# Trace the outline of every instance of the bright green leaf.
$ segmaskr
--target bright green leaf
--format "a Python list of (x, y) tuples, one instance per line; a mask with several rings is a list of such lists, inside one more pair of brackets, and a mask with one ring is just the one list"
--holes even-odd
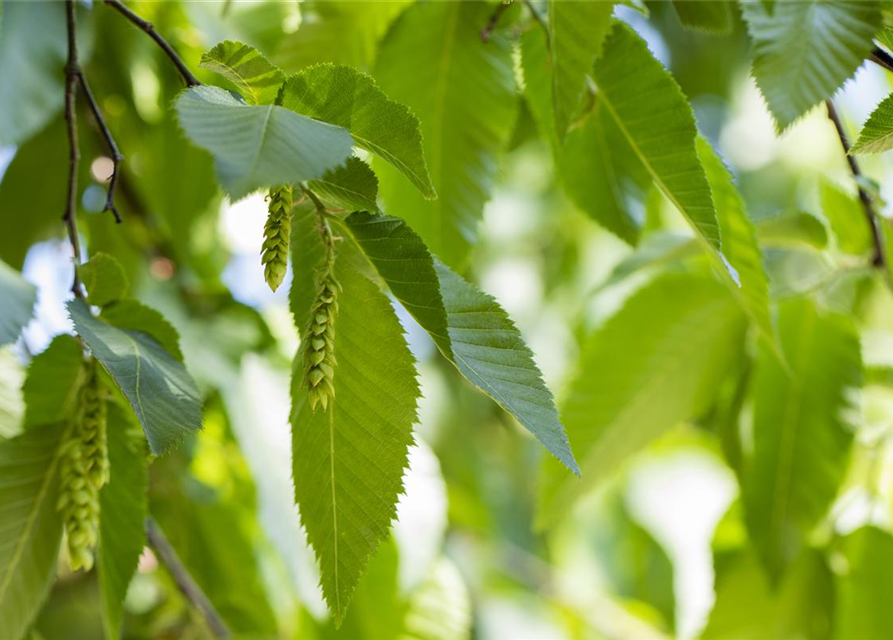
[(851, 147), (851, 153), (880, 153), (893, 148), (893, 93), (880, 103), (872, 113), (864, 125), (855, 144)]
[(246, 44), (227, 40), (220, 43), (203, 55), (199, 66), (214, 71), (233, 83), (240, 91), (248, 103), (254, 105), (273, 104), (285, 77), (282, 71), (271, 63), (257, 50)]
[(351, 157), (344, 166), (328, 172), (320, 179), (308, 182), (308, 187), (327, 207), (344, 210), (349, 212), (358, 211), (378, 212), (378, 207), (376, 203), (378, 191), (378, 180), (374, 173), (368, 165), (360, 159)]
[(673, 0), (673, 6), (682, 24), (688, 28), (717, 35), (727, 35), (731, 33), (733, 4), (724, 0), (695, 1), (689, 0)]
[(21, 386), (25, 378), (25, 373), (16, 356), (10, 349), (1, 349), (0, 354), (0, 441), (18, 436), (22, 430), (25, 407)]
[(783, 246), (791, 244), (805, 244), (821, 250), (828, 245), (828, 231), (824, 223), (813, 214), (801, 211), (793, 211), (791, 212), (784, 212), (761, 219), (756, 223), (757, 236), (761, 245), (767, 246)]
[(842, 252), (858, 255), (863, 255), (872, 249), (872, 241), (869, 228), (865, 216), (865, 212), (856, 196), (850, 195), (828, 181), (823, 180), (820, 185), (820, 195), (822, 211), (836, 237), (838, 247)]
[(480, 31), (494, 9), (485, 2), (434, 2), (413, 4), (395, 22), (381, 46), (375, 69), (375, 77), (388, 96), (408, 106), (420, 121), (428, 170), (438, 199), (426, 202), (387, 166), (376, 165), (383, 200), (389, 212), (405, 218), (439, 257), (452, 266), (458, 266), (464, 261), (471, 242), (476, 236), (484, 205), (491, 195), (500, 154), (508, 142), (514, 121), (517, 101), (512, 65), (510, 41), (498, 32), (488, 43), (481, 42)]
[(843, 539), (842, 549), (847, 565), (847, 572), (837, 578), (837, 614), (835, 624), (836, 637), (842, 640), (852, 638), (876, 639), (892, 637), (893, 633), (893, 619), (889, 614), (888, 594), (893, 586), (893, 536), (887, 531), (871, 526), (864, 526)]
[(62, 534), (61, 518), (56, 509), (58, 494), (58, 451), (63, 439), (63, 425), (54, 425), (30, 430), (11, 440), (0, 442), (0, 561), (0, 639), (22, 638), (48, 595), (55, 573), (56, 561)]
[(874, 46), (872, 40), (882, 23), (879, 5), (874, 2), (852, 2), (845, 0), (805, 0), (793, 2), (776, 2), (770, 10), (760, 2), (742, 2), (741, 7), (753, 42), (754, 58), (752, 73), (775, 119), (778, 130), (782, 131), (820, 102), (832, 96), (863, 62)]
[(781, 303), (779, 317), (779, 329), (782, 347), (791, 371), (787, 372), (775, 358), (763, 350), (758, 360), (753, 387), (753, 453), (746, 465), (742, 490), (749, 531), (763, 561), (774, 579), (778, 578), (787, 564), (794, 560), (808, 533), (825, 513), (836, 495), (846, 469), (853, 435), (854, 401), (852, 394), (861, 384), (861, 360), (859, 340), (851, 322), (842, 316), (820, 312), (809, 299), (795, 299)]
[(181, 363), (177, 362), (159, 343), (142, 331), (127, 330), (114, 327), (93, 316), (87, 306), (78, 299), (68, 303), (68, 310), (77, 332), (128, 399), (146, 434), (153, 453), (160, 454), (170, 449), (187, 434), (199, 430), (202, 424), (201, 399), (194, 382)]
[(322, 64), (313, 66), (289, 78), (283, 86), (278, 100), (279, 104), (300, 114), (330, 123), (348, 130), (358, 146), (377, 155), (400, 171), (428, 198), (437, 197), (426, 167), (418, 120), (406, 106), (389, 99), (370, 76), (350, 67)]
[(99, 306), (104, 306), (126, 296), (129, 286), (129, 282), (122, 266), (115, 258), (106, 253), (98, 252), (91, 256), (89, 261), (77, 268), (82, 281), (87, 290), (89, 304)]
[(23, 388), (23, 392), (26, 405), (24, 424), (26, 428), (60, 422), (71, 416), (77, 403), (80, 386), (83, 380), (84, 359), (81, 346), (71, 335), (60, 335), (55, 338), (46, 349), (32, 359)]
[(209, 151), (215, 158), (218, 177), (225, 190), (235, 200), (259, 188), (319, 178), (328, 170), (341, 165), (351, 153), (352, 141), (348, 132), (341, 128), (317, 121), (276, 105), (255, 106), (243, 103), (226, 90), (209, 86), (187, 88), (177, 99), (175, 105), (182, 128), (193, 143)]
[(0, 260), (0, 300), (2, 300), (2, 309), (0, 309), (0, 346), (15, 342), (26, 325), (30, 322), (37, 297), (37, 291), (35, 287), (24, 279), (19, 272)]

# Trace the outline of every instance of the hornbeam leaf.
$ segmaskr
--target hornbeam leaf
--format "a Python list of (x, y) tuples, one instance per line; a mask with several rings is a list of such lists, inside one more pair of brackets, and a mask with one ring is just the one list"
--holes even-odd
[(115, 258), (108, 254), (101, 252), (97, 252), (84, 264), (77, 267), (79, 275), (87, 291), (90, 304), (98, 306), (104, 306), (125, 296), (129, 287), (129, 282), (122, 266)]
[(350, 157), (344, 166), (327, 172), (323, 177), (318, 180), (309, 181), (308, 187), (327, 207), (349, 211), (365, 211), (377, 213), (378, 209), (376, 202), (378, 191), (378, 181), (372, 169), (364, 162), (358, 158)]
[(482, 43), (479, 33), (494, 9), (486, 2), (415, 2), (395, 21), (380, 47), (374, 74), (383, 90), (393, 99), (408, 106), (420, 121), (428, 170), (439, 198), (427, 202), (388, 166), (375, 164), (380, 183), (382, 199), (388, 209), (403, 216), (440, 258), (454, 267), (461, 265), (477, 232), (477, 227), (494, 185), (500, 155), (508, 143), (514, 123), (517, 103), (510, 42), (502, 33), (495, 33), (488, 43)]
[(679, 422), (696, 416), (714, 396), (726, 372), (740, 355), (745, 322), (738, 304), (722, 285), (711, 278), (670, 273), (656, 279), (632, 295), (621, 309), (590, 337), (585, 347), (562, 414), (567, 432), (581, 458), (582, 481), (567, 477), (553, 460), (545, 460), (541, 498), (537, 524), (545, 528), (572, 507), (576, 499), (608, 477), (629, 458)]
[(587, 74), (591, 72), (592, 66), (612, 25), (611, 18), (615, 4), (609, 1), (583, 2), (552, 0), (549, 4), (549, 25), (552, 62), (552, 83), (555, 125), (559, 138), (563, 139), (569, 127), (579, 111)]
[(101, 319), (105, 322), (119, 328), (133, 331), (141, 331), (149, 335), (155, 340), (171, 355), (179, 362), (183, 362), (183, 356), (179, 344), (179, 335), (177, 331), (160, 312), (135, 300), (127, 299), (117, 301), (102, 309)]
[(789, 373), (765, 348), (758, 359), (753, 387), (753, 453), (745, 468), (742, 490), (748, 528), (758, 551), (771, 576), (776, 580), (802, 548), (806, 535), (818, 522), (833, 501), (846, 470), (853, 434), (854, 392), (861, 384), (861, 359), (859, 339), (851, 322), (845, 317), (819, 311), (808, 298), (785, 301), (779, 309), (779, 327), (782, 347), (790, 368)]
[(871, 114), (862, 129), (856, 142), (851, 149), (851, 153), (858, 154), (880, 153), (893, 148), (893, 93), (880, 103)]
[(220, 43), (203, 55), (199, 66), (212, 70), (229, 80), (238, 87), (248, 103), (254, 105), (273, 104), (285, 77), (284, 73), (277, 67), (271, 63), (257, 50), (246, 44), (227, 40)]
[(430, 335), (440, 350), (470, 382), (512, 415), (572, 472), (579, 474), (579, 469), (572, 453), (552, 397), (520, 333), (506, 313), (494, 299), (463, 279), (433, 257), (419, 236), (401, 219), (388, 216), (375, 216), (364, 213), (354, 213), (347, 220), (347, 225), (363, 251), (396, 297)]
[(770, 10), (762, 2), (750, 1), (740, 3), (753, 42), (754, 58), (752, 73), (776, 122), (778, 131), (782, 131), (821, 101), (832, 96), (863, 62), (874, 46), (872, 40), (882, 24), (880, 6), (875, 2), (852, 2), (845, 0), (804, 0), (793, 2), (776, 2)]
[(238, 199), (259, 188), (320, 178), (326, 171), (342, 164), (351, 153), (352, 141), (349, 133), (344, 129), (300, 115), (277, 105), (254, 106), (242, 102), (226, 90), (210, 86), (197, 86), (183, 91), (175, 102), (180, 124), (188, 138), (196, 145), (210, 152), (215, 158), (219, 180), (231, 198)]
[(144, 523), (147, 513), (148, 468), (144, 443), (138, 429), (117, 403), (109, 403), (107, 422), (108, 455), (110, 466), (110, 481), (100, 491), (100, 529), (98, 563), (98, 573), (103, 605), (102, 615), (106, 638), (112, 640), (120, 637), (124, 598), (129, 584), (135, 572), (146, 539)]
[(710, 33), (716, 35), (728, 35), (732, 29), (732, 5), (724, 0), (695, 1), (681, 0), (673, 0), (673, 6), (682, 24), (687, 28)]
[(127, 398), (142, 426), (153, 453), (160, 454), (170, 449), (186, 435), (201, 428), (201, 399), (196, 385), (183, 366), (154, 339), (141, 331), (123, 329), (112, 326), (93, 316), (86, 304), (76, 299), (68, 303), (67, 307), (77, 333), (81, 337)]
[(64, 426), (60, 424), (32, 429), (13, 439), (0, 442), (0, 550), (0, 639), (22, 638), (47, 597), (55, 573), (56, 561), (62, 534), (62, 522), (56, 507), (58, 495), (58, 450), (62, 443)]
[(827, 180), (820, 180), (820, 200), (823, 215), (828, 222), (837, 240), (837, 246), (841, 251), (856, 255), (864, 255), (872, 249), (872, 240), (870, 231), (865, 219), (865, 213), (857, 196), (849, 194)]
[(711, 248), (718, 251), (720, 247), (720, 232), (710, 188), (695, 147), (697, 130), (692, 110), (676, 81), (648, 49), (646, 44), (630, 27), (618, 22), (605, 42), (603, 54), (595, 63), (594, 72), (600, 100), (658, 186), (695, 229), (697, 235)]
[[(292, 382), (293, 473), (296, 498), (302, 521), (320, 565), (322, 590), (337, 625), (341, 623), (357, 583), (367, 563), (389, 531), (403, 487), (402, 477), (407, 466), (407, 449), (413, 440), (412, 431), (419, 392), (413, 357), (406, 344), (400, 324), (386, 295), (354, 267), (360, 257), (351, 245), (341, 244), (335, 268), (336, 277), (344, 289), (339, 293), (339, 313), (335, 320), (335, 349), (334, 395), (326, 410), (311, 410), (303, 383), (301, 354), (297, 357)], [(298, 295), (293, 302), (309, 309), (312, 293), (308, 299)]]
[(37, 298), (37, 291), (35, 287), (24, 279), (19, 272), (10, 267), (4, 262), (0, 260), (0, 299), (2, 303), (0, 310), (0, 346), (11, 343), (17, 340), (22, 330), (30, 321)]
[(835, 610), (836, 638), (887, 638), (893, 636), (893, 619), (889, 614), (887, 595), (893, 587), (893, 538), (889, 531), (872, 526), (864, 526), (845, 537), (840, 548), (847, 563), (848, 571), (837, 578), (837, 598)]
[(371, 77), (351, 67), (320, 63), (289, 78), (283, 86), (277, 103), (293, 111), (348, 129), (358, 146), (382, 158), (406, 176), (426, 198), (437, 197), (425, 163), (418, 120), (407, 107), (388, 98)]
[(59, 422), (71, 415), (77, 401), (80, 387), (84, 380), (83, 372), (84, 364), (82, 348), (72, 336), (64, 334), (56, 337), (44, 351), (34, 357), (29, 365), (27, 376), (23, 386), (23, 392), (26, 405), (24, 423), (26, 429), (32, 427)]

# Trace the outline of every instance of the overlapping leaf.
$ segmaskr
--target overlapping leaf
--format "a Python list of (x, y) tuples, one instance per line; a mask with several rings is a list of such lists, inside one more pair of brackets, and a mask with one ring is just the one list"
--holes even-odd
[(821, 101), (832, 96), (863, 62), (873, 47), (872, 39), (882, 24), (880, 6), (874, 2), (851, 2), (844, 0), (805, 0), (793, 2), (775, 2), (770, 10), (763, 2), (751, 1), (740, 3), (753, 43), (754, 59), (752, 73), (774, 117), (779, 130), (783, 130)]
[(28, 428), (62, 421), (71, 414), (77, 401), (80, 387), (84, 380), (83, 371), (84, 360), (81, 347), (71, 335), (60, 335), (55, 338), (46, 349), (31, 360), (23, 389), (26, 408), (23, 425)]
[(61, 518), (56, 509), (58, 494), (58, 452), (63, 436), (63, 424), (32, 429), (13, 439), (0, 443), (0, 566), (0, 638), (22, 638), (42, 605), (50, 589), (55, 572), (56, 561), (62, 534)]
[(861, 384), (861, 358), (859, 340), (851, 322), (842, 316), (820, 312), (809, 299), (785, 301), (780, 307), (779, 326), (782, 347), (791, 371), (787, 372), (773, 355), (762, 352), (753, 384), (753, 453), (744, 471), (743, 492), (748, 528), (763, 561), (773, 578), (778, 578), (787, 564), (794, 560), (806, 536), (828, 509), (844, 476), (853, 435), (853, 391)]
[(441, 351), (471, 383), (511, 414), (572, 472), (579, 473), (551, 394), (545, 385), (529, 349), (508, 315), (492, 297), (480, 291), (433, 257), (419, 236), (398, 218), (355, 213), (346, 220), (351, 233), (396, 297), (430, 335)]
[(253, 105), (271, 104), (275, 102), (279, 89), (285, 78), (284, 72), (272, 64), (257, 50), (246, 44), (227, 40), (220, 43), (202, 56), (200, 66), (216, 72), (232, 82), (240, 91), (247, 102)]
[(893, 93), (881, 102), (871, 114), (862, 129), (857, 140), (851, 149), (851, 153), (860, 154), (880, 153), (893, 148)]
[(323, 64), (313, 66), (289, 78), (283, 86), (277, 102), (290, 110), (345, 128), (349, 131), (358, 146), (377, 155), (401, 172), (429, 199), (436, 196), (425, 162), (418, 120), (406, 106), (389, 99), (370, 76), (347, 66)]
[(89, 303), (100, 307), (106, 305), (125, 296), (129, 287), (129, 282), (122, 266), (114, 257), (102, 252), (97, 252), (84, 264), (77, 267), (80, 277), (87, 291)]
[(733, 5), (725, 0), (692, 1), (686, 0), (673, 0), (673, 6), (682, 24), (688, 28), (706, 32), (717, 35), (728, 35), (732, 28), (732, 17)]
[(438, 199), (426, 202), (387, 166), (375, 165), (381, 184), (382, 198), (389, 211), (405, 218), (438, 256), (453, 267), (461, 264), (477, 231), (484, 204), (491, 195), (500, 153), (508, 142), (515, 118), (516, 100), (510, 41), (498, 32), (487, 44), (478, 35), (492, 13), (492, 7), (483, 2), (414, 3), (396, 21), (381, 45), (374, 75), (390, 98), (408, 106), (420, 120), (428, 169)]
[(317, 121), (276, 105), (255, 106), (243, 103), (226, 90), (210, 86), (188, 88), (177, 99), (175, 105), (181, 126), (190, 140), (211, 153), (215, 158), (219, 181), (232, 199), (238, 199), (259, 188), (319, 178), (328, 170), (343, 164), (351, 153), (352, 139), (345, 129)]
[[(334, 377), (334, 397), (325, 411), (312, 412), (302, 382), (302, 363), (298, 356), (292, 382), (293, 477), (301, 518), (320, 565), (322, 591), (337, 623), (343, 619), (355, 587), (372, 554), (387, 536), (393, 520), (405, 470), (419, 392), (413, 358), (404, 339), (402, 329), (385, 294), (356, 269), (356, 249), (348, 245), (340, 250), (335, 273), (344, 290), (339, 294), (340, 312), (335, 321), (335, 354), (338, 362)], [(293, 293), (293, 305), (308, 312), (314, 290), (299, 289)]]
[(378, 180), (374, 173), (368, 165), (358, 158), (351, 157), (344, 166), (327, 172), (323, 177), (317, 180), (309, 181), (308, 187), (327, 207), (349, 211), (359, 211), (378, 212), (377, 200), (378, 188)]
[(154, 339), (141, 331), (123, 329), (112, 326), (93, 316), (88, 307), (80, 299), (68, 303), (68, 310), (77, 332), (128, 399), (147, 436), (152, 452), (158, 454), (165, 452), (189, 433), (201, 428), (201, 400), (196, 385), (183, 366)]
[(0, 260), (0, 300), (2, 304), (0, 311), (0, 346), (11, 343), (17, 340), (22, 330), (31, 319), (34, 305), (37, 299), (37, 291), (35, 287), (22, 278), (21, 274), (10, 267), (4, 262)]
[(581, 458), (582, 482), (571, 478), (552, 460), (545, 460), (538, 524), (547, 527), (589, 489), (605, 479), (631, 456), (681, 421), (695, 416), (714, 395), (724, 374), (740, 353), (744, 324), (738, 304), (722, 285), (709, 278), (690, 275), (668, 274), (651, 282), (628, 299), (622, 309), (588, 339), (562, 413), (568, 435)]

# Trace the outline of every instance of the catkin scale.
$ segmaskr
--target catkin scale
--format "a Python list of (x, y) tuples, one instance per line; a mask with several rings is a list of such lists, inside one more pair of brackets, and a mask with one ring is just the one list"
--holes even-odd
[(72, 424), (67, 440), (60, 451), (60, 473), (61, 483), (57, 509), (61, 513), (67, 537), (71, 570), (92, 568), (94, 559), (92, 549), (98, 541), (99, 517), (99, 490), (109, 479), (110, 472), (107, 452), (106, 405), (94, 360), (86, 364), (86, 380), (80, 390), (79, 411)]
[(292, 187), (287, 185), (271, 189), (268, 196), (268, 215), (264, 230), (264, 240), (261, 253), (265, 279), (273, 292), (280, 286), (286, 274), (291, 226), (291, 213), (293, 202)]
[(334, 353), (335, 337), (335, 319), (338, 313), (337, 297), (341, 287), (332, 274), (334, 260), (332, 255), (319, 280), (316, 297), (311, 310), (309, 327), (305, 335), (303, 356), (304, 360), (304, 384), (308, 389), (311, 409), (315, 412), (318, 406), (322, 407), (323, 411), (327, 410), (329, 402), (334, 396), (334, 370), (337, 365)]

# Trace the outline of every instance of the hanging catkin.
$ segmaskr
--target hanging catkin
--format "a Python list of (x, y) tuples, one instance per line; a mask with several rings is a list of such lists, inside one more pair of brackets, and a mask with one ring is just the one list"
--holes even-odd
[(61, 451), (60, 470), (61, 486), (57, 509), (61, 512), (68, 543), (71, 570), (83, 569), (88, 570), (93, 566), (93, 548), (98, 540), (99, 516), (99, 490), (109, 479), (109, 465), (107, 452), (106, 419), (106, 406), (98, 375), (95, 361), (91, 360), (86, 366), (86, 380), (80, 391), (79, 411), (74, 419), (68, 438)]
[(264, 267), (265, 279), (273, 292), (280, 286), (286, 273), (291, 225), (291, 212), (293, 203), (291, 186), (288, 185), (271, 189), (268, 196), (268, 215), (264, 230), (264, 240), (262, 248), (262, 263)]

